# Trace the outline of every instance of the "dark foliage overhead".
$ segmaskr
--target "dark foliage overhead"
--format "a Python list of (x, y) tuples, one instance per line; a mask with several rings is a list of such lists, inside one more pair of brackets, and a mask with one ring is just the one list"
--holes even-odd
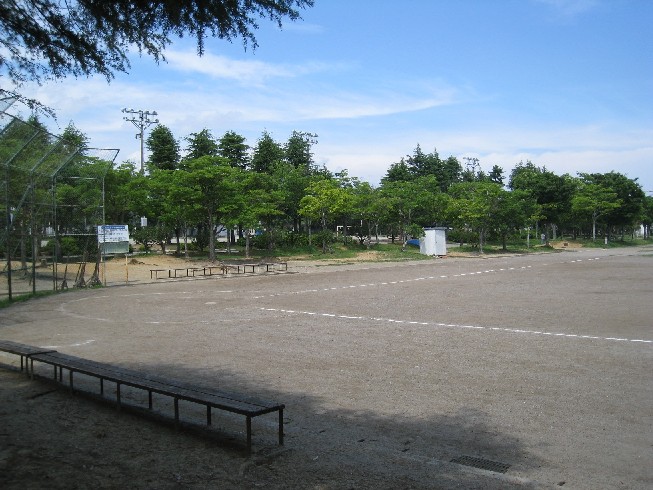
[(157, 62), (164, 59), (164, 50), (171, 42), (171, 37), (193, 36), (196, 40), (198, 55), (204, 54), (204, 41), (208, 36), (230, 41), (241, 39), (245, 47), (255, 48), (257, 44), (253, 31), (257, 30), (259, 18), (267, 19), (281, 26), (283, 19), (299, 20), (299, 9), (313, 6), (313, 0), (168, 0), (164, 1), (132, 0), (3, 0), (0, 4), (0, 75), (5, 75), (16, 84), (29, 80), (40, 82), (46, 79), (85, 75), (101, 74), (110, 80), (116, 72), (125, 72), (129, 69), (128, 50), (134, 49), (153, 57)]

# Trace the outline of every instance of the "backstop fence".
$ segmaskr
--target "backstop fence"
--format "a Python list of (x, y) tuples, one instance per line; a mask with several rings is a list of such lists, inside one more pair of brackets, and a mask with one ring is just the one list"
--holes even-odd
[(49, 133), (36, 120), (24, 121), (6, 112), (17, 98), (0, 90), (0, 172), (2, 176), (0, 187), (0, 299), (46, 291), (101, 284), (101, 249), (98, 245), (98, 225), (104, 225), (104, 181), (107, 171), (111, 168), (119, 150), (86, 148), (79, 139), (68, 135), (56, 136)]

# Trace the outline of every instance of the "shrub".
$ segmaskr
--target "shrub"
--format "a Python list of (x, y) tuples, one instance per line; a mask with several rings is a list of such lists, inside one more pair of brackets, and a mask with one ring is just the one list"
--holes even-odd
[[(59, 240), (59, 255), (56, 257), (60, 260), (62, 257), (73, 256), (79, 256), (83, 255), (84, 249), (83, 237), (62, 236)], [(53, 239), (48, 241), (45, 247), (44, 247), (48, 254), (55, 256), (55, 249), (56, 241)]]

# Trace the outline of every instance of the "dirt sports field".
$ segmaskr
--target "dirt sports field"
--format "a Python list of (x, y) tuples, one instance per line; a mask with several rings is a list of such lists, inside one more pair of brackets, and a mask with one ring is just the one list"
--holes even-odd
[[(104, 402), (81, 394), (72, 395), (49, 380), (52, 368), (37, 363), (37, 380), (17, 371), (18, 357), (0, 353), (0, 487), (4, 489), (170, 488), (285, 489), (518, 488), (653, 489), (653, 247), (636, 249), (563, 251), (558, 253), (492, 258), (450, 258), (406, 263), (290, 264), (288, 273), (151, 281), (130, 271), (130, 285), (75, 291), (18, 304), (0, 311), (0, 339), (54, 348), (62, 352), (285, 403), (285, 445), (277, 446), (276, 414), (254, 418), (254, 454), (245, 452), (244, 419), (215, 410), (212, 430), (203, 429), (204, 408), (182, 403), (181, 412), (187, 427), (177, 432), (171, 424), (172, 401), (155, 399), (155, 416), (145, 416), (148, 398), (137, 391), (122, 393), (135, 409), (118, 412), (112, 403), (112, 389), (107, 382)], [(457, 462), (465, 456), (502, 464), (482, 469)], [(98, 382), (80, 377), (77, 386), (98, 394)]]

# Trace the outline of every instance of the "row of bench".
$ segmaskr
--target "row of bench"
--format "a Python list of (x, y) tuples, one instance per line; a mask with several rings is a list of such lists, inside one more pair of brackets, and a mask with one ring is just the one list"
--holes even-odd
[(184, 277), (223, 275), (232, 273), (243, 274), (261, 272), (286, 272), (288, 268), (287, 262), (272, 262), (268, 263), (244, 264), (225, 264), (217, 266), (183, 268), (163, 269), (150, 269), (150, 275), (151, 279), (179, 278)]
[(63, 370), (68, 370), (68, 388), (74, 394), (74, 372), (97, 378), (100, 382), (100, 395), (104, 397), (104, 381), (116, 383), (116, 403), (119, 411), (121, 407), (121, 385), (148, 391), (148, 407), (151, 411), (153, 407), (152, 393), (173, 397), (175, 423), (179, 426), (179, 399), (206, 406), (207, 425), (211, 425), (211, 412), (213, 408), (246, 416), (247, 449), (251, 453), (252, 443), (252, 418), (269, 413), (278, 412), (278, 435), (279, 445), (283, 445), (283, 414), (285, 406), (274, 402), (266, 402), (245, 396), (193, 385), (186, 382), (140, 372), (61, 353), (52, 349), (42, 348), (0, 339), (0, 350), (20, 356), (21, 371), (25, 371), (34, 379), (34, 361), (53, 366), (54, 378), (63, 384)]

